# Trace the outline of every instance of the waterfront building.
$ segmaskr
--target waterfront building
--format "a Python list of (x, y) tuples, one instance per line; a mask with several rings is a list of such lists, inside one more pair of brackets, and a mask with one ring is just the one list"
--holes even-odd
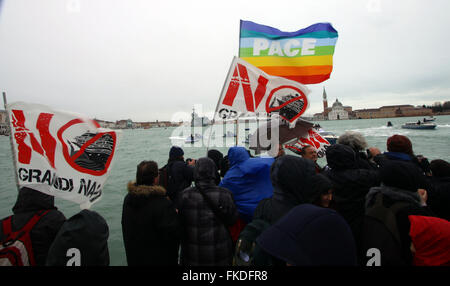
[(313, 120), (334, 120), (349, 119), (354, 117), (353, 114), (352, 107), (350, 106), (343, 106), (343, 104), (336, 99), (336, 100), (331, 107), (328, 107), (327, 92), (326, 94), (325, 86), (323, 89), (323, 112), (314, 114), (313, 118), (315, 119)]
[(433, 115), (432, 109), (428, 108), (420, 107), (415, 107), (412, 105), (392, 105), (388, 106), (383, 106), (379, 108), (375, 109), (362, 109), (354, 111), (356, 118), (362, 119), (381, 118), (403, 117), (424, 116), (429, 116)]
[(349, 115), (348, 111), (344, 109), (344, 107), (341, 102), (337, 101), (339, 100), (337, 98), (336, 100), (333, 104), (331, 110), (328, 114), (328, 120), (338, 120), (349, 119)]

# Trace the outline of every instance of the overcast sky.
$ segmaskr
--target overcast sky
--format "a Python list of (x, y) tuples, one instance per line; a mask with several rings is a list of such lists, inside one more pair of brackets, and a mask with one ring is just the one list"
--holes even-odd
[(330, 22), (339, 34), (334, 55), (334, 67), (330, 79), (322, 83), (308, 86), (312, 91), (309, 96), (310, 104), (306, 114), (322, 112), (322, 91), (325, 86), (330, 103), (337, 98), (345, 105), (351, 105), (353, 109), (376, 108), (384, 105), (403, 104), (421, 105), (450, 100), (450, 38), (449, 34), (450, 20), (450, 1), (421, 1), (355, 0), (340, 1), (294, 0), (246, 1), (240, 0), (210, 1), (64, 0), (4, 0), (0, 13), (0, 91), (7, 91), (8, 102), (21, 101), (45, 104), (58, 109), (73, 111), (104, 120), (132, 119), (133, 121), (178, 120), (179, 114), (188, 114), (194, 104), (202, 104), (203, 113), (211, 114), (214, 110), (233, 56), (238, 56), (240, 19), (271, 26), (286, 32), (296, 31), (318, 22)]

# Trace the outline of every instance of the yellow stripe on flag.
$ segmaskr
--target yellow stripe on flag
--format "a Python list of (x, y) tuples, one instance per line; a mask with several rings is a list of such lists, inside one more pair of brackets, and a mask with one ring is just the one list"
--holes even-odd
[(332, 65), (332, 55), (328, 55), (324, 56), (319, 56), (297, 57), (291, 57), (293, 58), (285, 57), (243, 57), (242, 59), (253, 65), (258, 67), (265, 66), (300, 66), (298, 67), (308, 66)]

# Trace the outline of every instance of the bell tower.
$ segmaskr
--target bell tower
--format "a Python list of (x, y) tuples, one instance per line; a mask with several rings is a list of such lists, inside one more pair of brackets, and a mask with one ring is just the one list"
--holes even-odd
[(328, 110), (327, 95), (325, 90), (325, 86), (323, 89), (323, 112), (324, 116), (327, 116), (328, 112), (328, 111), (327, 108)]

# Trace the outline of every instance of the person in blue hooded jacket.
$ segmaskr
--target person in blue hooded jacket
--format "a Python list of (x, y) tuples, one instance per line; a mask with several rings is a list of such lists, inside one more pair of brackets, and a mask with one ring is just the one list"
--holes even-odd
[(254, 212), (259, 202), (264, 199), (271, 197), (273, 193), (273, 189), (270, 177), (270, 168), (275, 159), (270, 157), (256, 158), (250, 158), (248, 151), (243, 147), (238, 146), (229, 148), (228, 157), (230, 167), (225, 176), (222, 180), (219, 186), (229, 189), (233, 194), (240, 218), (246, 223), (250, 222), (252, 220)]

